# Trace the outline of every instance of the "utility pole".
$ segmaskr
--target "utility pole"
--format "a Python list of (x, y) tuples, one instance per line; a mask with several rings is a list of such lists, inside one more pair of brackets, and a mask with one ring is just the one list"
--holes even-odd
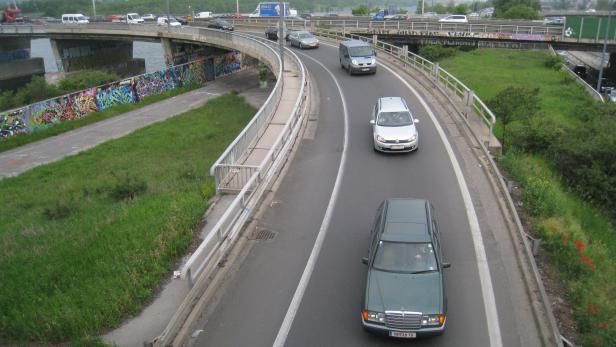
[(602, 83), (604, 66), (606, 50), (607, 46), (607, 39), (608, 37), (611, 18), (611, 15), (613, 3), (609, 3), (608, 19), (607, 24), (605, 31), (601, 60), (600, 67), (599, 76), (597, 84), (597, 90), (600, 94), (601, 92), (601, 87)]
[(239, 11), (239, 0), (236, 0), (236, 13), (238, 16), (240, 12)]
[(96, 15), (96, 9), (95, 0), (92, 0), (93, 13), (93, 17), (97, 16)]
[(167, 27), (169, 33), (170, 31), (170, 9), (169, 0), (166, 1), (167, 11)]
[[(285, 3), (283, 1), (279, 1), (279, 7), (280, 11), (279, 16), (279, 41), (280, 53), (281, 65), (283, 73), (284, 73), (284, 39), (285, 41), (284, 34), (284, 16), (286, 8), (284, 7)], [(279, 78), (283, 78), (282, 74)]]

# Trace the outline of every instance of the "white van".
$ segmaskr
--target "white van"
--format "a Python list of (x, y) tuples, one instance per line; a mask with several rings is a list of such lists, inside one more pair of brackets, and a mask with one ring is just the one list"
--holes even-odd
[(137, 13), (127, 13), (126, 16), (126, 23), (131, 24), (142, 24), (144, 23), (144, 19)]
[(85, 24), (89, 23), (89, 20), (82, 14), (63, 14), (61, 18), (62, 23), (65, 24)]
[(213, 17), (212, 14), (212, 12), (207, 11), (205, 12), (198, 12), (195, 16), (195, 18), (209, 18)]
[(178, 26), (182, 25), (173, 17), (171, 17), (171, 21), (169, 23), (166, 16), (161, 16), (157, 18), (157, 25), (163, 25)]

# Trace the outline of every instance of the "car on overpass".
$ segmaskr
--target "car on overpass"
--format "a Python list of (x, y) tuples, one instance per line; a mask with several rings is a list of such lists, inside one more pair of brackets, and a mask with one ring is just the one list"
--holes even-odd
[(178, 22), (173, 16), (169, 22), (166, 16), (161, 16), (157, 18), (157, 25), (162, 25), (177, 26), (181, 26), (180, 22)]
[(443, 269), (450, 267), (443, 259), (437, 221), (433, 206), (427, 200), (411, 198), (400, 198), (385, 200), (379, 207), (371, 230), (368, 256), (361, 261), (368, 266), (366, 285), (361, 313), (362, 325), (366, 330), (398, 338), (413, 338), (443, 334), (446, 325), (447, 303), (444, 284)]
[(468, 23), (468, 19), (467, 19), (466, 15), (450, 15), (443, 18), (439, 19), (439, 22), (448, 23)]
[[(266, 28), (265, 32), (265, 36), (267, 39), (274, 40), (278, 40), (279, 26), (277, 22), (275, 25)], [(286, 23), (283, 23), (283, 35), (286, 41), (288, 39), (289, 33)]]
[(301, 49), (306, 48), (319, 48), (319, 42), (317, 38), (309, 32), (305, 31), (293, 31), (288, 36), (288, 40), (291, 46), (296, 46)]
[(370, 121), (373, 129), (373, 146), (375, 151), (391, 153), (402, 152), (410, 152), (418, 149), (418, 132), (415, 124), (420, 121), (414, 118), (404, 99), (400, 97), (383, 97), (378, 99), (373, 109)]
[(217, 29), (222, 30), (233, 31), (234, 29), (233, 25), (227, 21), (222, 19), (214, 19), (209, 22), (207, 26), (209, 28)]

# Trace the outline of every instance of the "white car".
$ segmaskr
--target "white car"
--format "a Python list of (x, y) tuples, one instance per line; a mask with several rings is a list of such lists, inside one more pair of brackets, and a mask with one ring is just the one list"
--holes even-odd
[(198, 12), (195, 16), (195, 18), (212, 18), (213, 16), (212, 12), (207, 11), (205, 12)]
[(449, 16), (439, 19), (439, 22), (450, 23), (468, 23), (468, 19), (467, 19), (466, 15), (449, 15)]
[(157, 18), (157, 25), (164, 25), (177, 26), (181, 26), (181, 25), (176, 19), (172, 17), (170, 22), (169, 24), (166, 16), (162, 16)]
[(153, 21), (156, 20), (156, 16), (155, 16), (152, 14), (145, 14), (141, 17), (145, 20), (149, 20)]
[(371, 116), (370, 123), (373, 129), (373, 145), (375, 151), (390, 153), (410, 152), (418, 149), (418, 133), (416, 125), (420, 120), (414, 118), (404, 99), (400, 97), (381, 97), (377, 102), (373, 109)]

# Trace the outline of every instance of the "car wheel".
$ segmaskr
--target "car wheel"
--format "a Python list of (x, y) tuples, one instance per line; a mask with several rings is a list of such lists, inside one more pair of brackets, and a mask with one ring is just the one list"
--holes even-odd
[(300, 41), (299, 46), (300, 47), (298, 48), (303, 49), (303, 45)]
[(345, 68), (340, 58), (339, 59), (341, 68), (344, 69), (345, 69)]

